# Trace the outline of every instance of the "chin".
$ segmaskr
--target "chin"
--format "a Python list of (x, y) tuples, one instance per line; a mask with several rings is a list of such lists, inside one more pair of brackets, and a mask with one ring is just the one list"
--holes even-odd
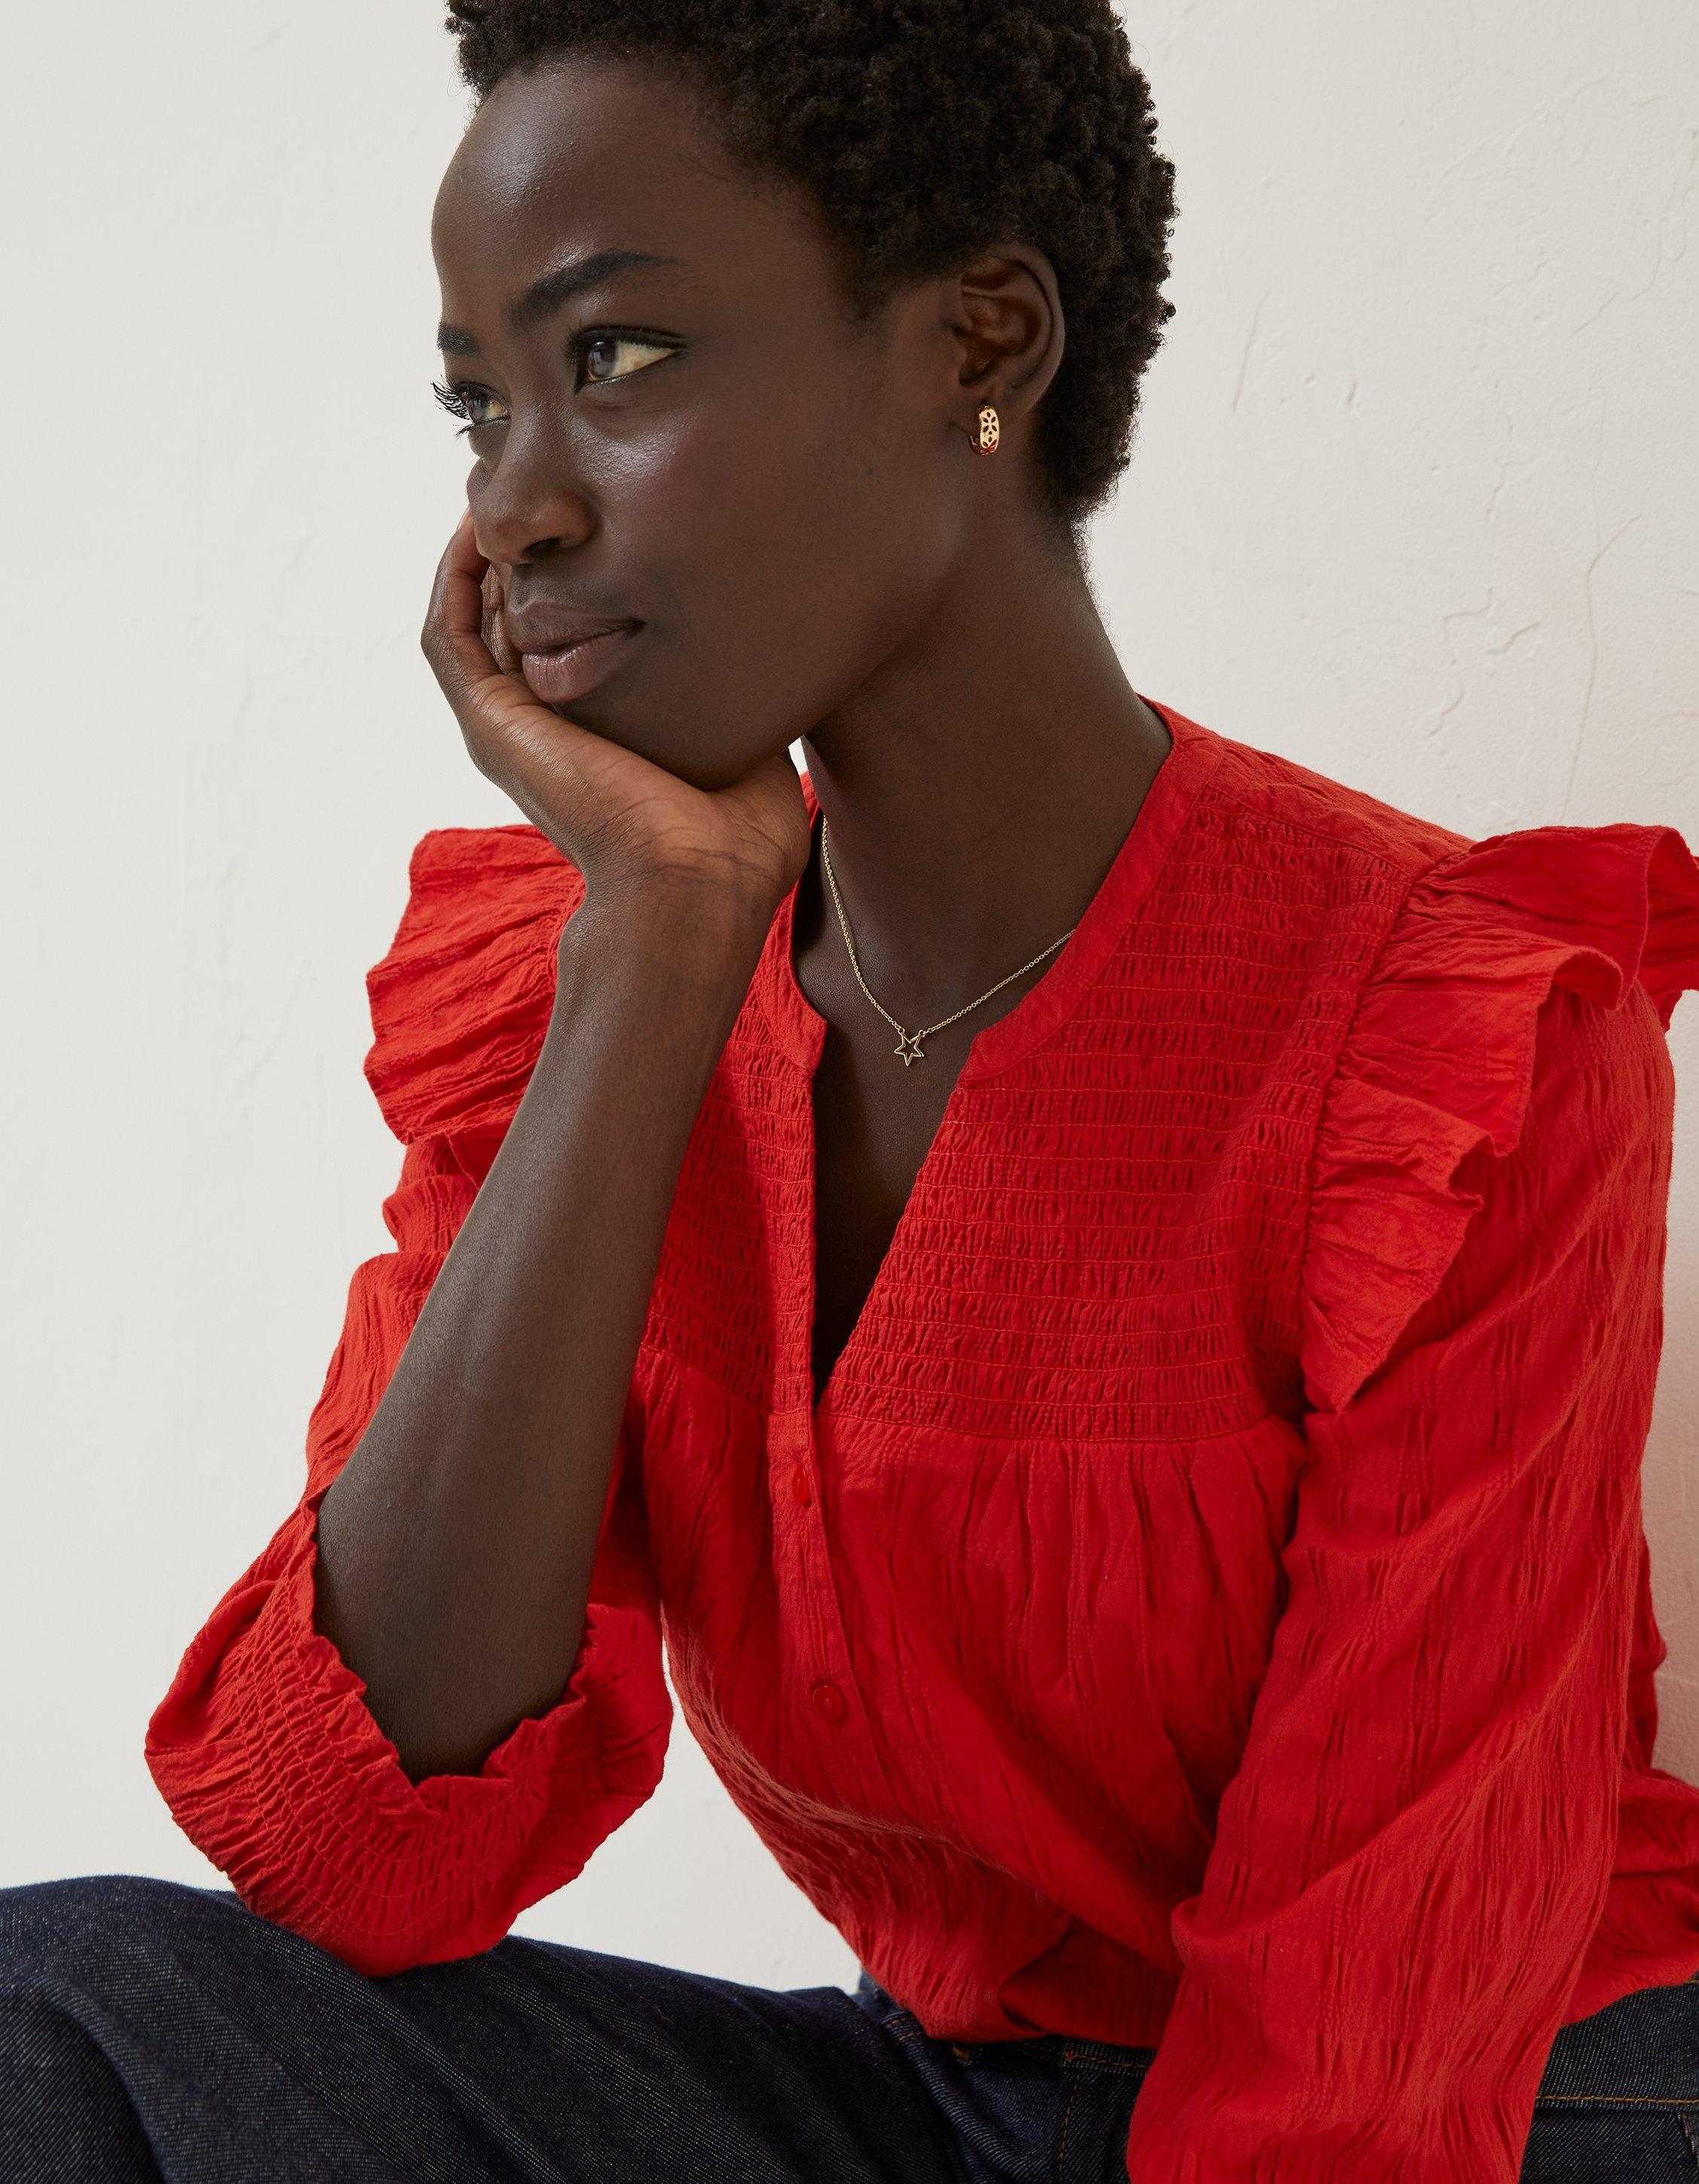
[(646, 707), (638, 710), (603, 700), (604, 694), (596, 691), (577, 701), (549, 705), (548, 710), (558, 717), (647, 760), (704, 793), (721, 789), (738, 780), (772, 749), (786, 746), (749, 744), (740, 736), (737, 749), (716, 749), (710, 736), (705, 736), (699, 715), (684, 716)]

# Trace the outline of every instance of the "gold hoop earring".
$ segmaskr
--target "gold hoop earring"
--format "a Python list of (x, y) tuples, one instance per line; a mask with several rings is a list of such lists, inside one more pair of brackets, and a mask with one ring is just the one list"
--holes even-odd
[(989, 403), (980, 408), (978, 417), (978, 431), (975, 446), (979, 453), (989, 454), (996, 451), (1000, 439), (1000, 423), (997, 410)]

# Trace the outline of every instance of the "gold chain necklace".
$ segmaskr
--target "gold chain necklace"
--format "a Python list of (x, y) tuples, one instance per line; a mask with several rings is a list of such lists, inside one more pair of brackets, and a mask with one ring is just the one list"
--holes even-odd
[(861, 973), (850, 927), (838, 892), (830, 856), (827, 822), (822, 815), (822, 863), (854, 975), (866, 997), (899, 1034), (899, 1045), (893, 1051), (902, 1060), (905, 1067), (923, 1057), (922, 1041), (969, 1012), (1063, 945), (1077, 928), (1071, 928), (1051, 944), (969, 1004), (938, 1022), (911, 1033), (883, 1008), (869, 989)]

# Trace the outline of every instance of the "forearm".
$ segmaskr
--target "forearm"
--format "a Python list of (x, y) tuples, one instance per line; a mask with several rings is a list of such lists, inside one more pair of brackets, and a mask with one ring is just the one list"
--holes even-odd
[(614, 1454), (678, 1171), (709, 1079), (744, 999), (766, 930), (764, 919), (731, 905), (599, 909), (588, 897), (562, 933), (555, 1011), (525, 1096), (436, 1280), (378, 1407), (319, 1510), (316, 1621), (366, 1686), (367, 1703), (412, 1776), (473, 1770), (518, 1720), (557, 1702), (577, 1655)]

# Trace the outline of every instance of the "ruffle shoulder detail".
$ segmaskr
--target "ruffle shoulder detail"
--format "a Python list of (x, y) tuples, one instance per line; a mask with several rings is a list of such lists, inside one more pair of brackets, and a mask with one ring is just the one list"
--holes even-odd
[(365, 1059), (364, 1072), (391, 1131), (405, 1145), (437, 1134), (497, 1132), (504, 1129), (521, 1099), (546, 1034), (556, 987), (558, 938), (585, 892), (582, 874), (537, 827), (517, 825), (434, 829), (416, 843), (409, 863), (409, 898), (393, 941), (365, 978), (375, 1039)]
[(1679, 994), (1699, 983), (1699, 869), (1682, 836), (1671, 827), (1620, 823), (1598, 827), (1550, 826), (1487, 837), (1441, 858), (1412, 883), (1363, 988), (1319, 1115), (1301, 1306), (1301, 1353), (1306, 1398), (1314, 1408), (1341, 1410), (1383, 1361), (1418, 1309), (1435, 1294), (1483, 1198), (1457, 1181), (1464, 1159), (1485, 1143), (1501, 1159), (1521, 1138), (1532, 1088), (1538, 1011), (1555, 986), (1618, 1008), (1638, 981), (1667, 1032)]

